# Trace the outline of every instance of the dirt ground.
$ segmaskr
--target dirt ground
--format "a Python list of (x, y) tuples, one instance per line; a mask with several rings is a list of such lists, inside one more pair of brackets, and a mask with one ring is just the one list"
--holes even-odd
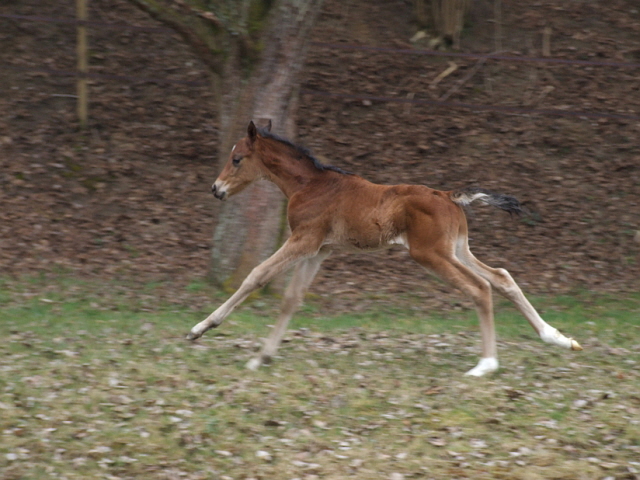
[[(216, 174), (217, 119), (205, 67), (177, 36), (167, 32), (90, 28), (90, 72), (141, 77), (149, 80), (90, 79), (90, 127), (84, 132), (77, 129), (74, 78), (35, 70), (74, 70), (75, 31), (72, 25), (0, 18), (0, 270), (3, 275), (30, 275), (60, 272), (83, 276), (188, 282), (206, 277), (216, 204), (209, 191)], [(441, 190), (473, 185), (516, 195), (532, 213), (519, 219), (482, 206), (470, 210), (471, 247), (486, 264), (507, 267), (528, 293), (564, 293), (580, 289), (614, 293), (640, 290), (640, 154), (638, 144), (640, 120), (516, 114), (323, 96), (305, 93), (300, 98), (297, 141), (311, 149), (320, 159), (381, 183), (422, 183)], [(552, 109), (640, 116), (639, 68), (496, 61), (333, 49), (312, 43), (302, 81), (302, 91), (436, 100), (548, 110)], [(506, 55), (541, 57), (543, 27), (551, 27), (551, 55), (556, 58), (640, 63), (640, 12), (634, 0), (567, 2), (549, 1), (503, 5), (501, 52)], [(330, 258), (312, 288), (331, 297), (422, 292), (427, 297), (448, 299), (449, 288), (434, 281), (410, 261), (401, 249), (376, 254)], [(311, 41), (402, 48), (426, 48), (426, 43), (409, 43), (417, 29), (411, 20), (411, 1), (376, 2), (326, 0)], [(496, 44), (491, 3), (476, 2), (462, 38), (462, 52), (493, 52)], [(162, 27), (123, 0), (93, 0), (89, 6), (92, 21)], [(74, 15), (73, 4), (13, 0), (0, 5), (0, 14), (69, 18)], [(436, 83), (453, 61), (458, 69)], [(205, 82), (203, 87), (162, 81)]]

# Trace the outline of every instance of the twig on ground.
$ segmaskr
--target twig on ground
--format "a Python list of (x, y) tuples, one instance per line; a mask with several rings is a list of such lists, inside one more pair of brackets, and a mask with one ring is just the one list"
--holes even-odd
[(453, 87), (446, 93), (437, 100), (444, 101), (459, 90), (468, 80), (472, 78), (475, 74), (486, 62), (488, 58), (481, 58), (474, 66), (471, 70), (467, 75), (457, 82), (457, 84)]

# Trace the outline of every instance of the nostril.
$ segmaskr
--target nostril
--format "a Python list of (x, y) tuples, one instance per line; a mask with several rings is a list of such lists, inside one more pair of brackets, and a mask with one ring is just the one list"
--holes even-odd
[(213, 184), (211, 188), (212, 194), (213, 192), (214, 196), (217, 190), (217, 188), (215, 184)]

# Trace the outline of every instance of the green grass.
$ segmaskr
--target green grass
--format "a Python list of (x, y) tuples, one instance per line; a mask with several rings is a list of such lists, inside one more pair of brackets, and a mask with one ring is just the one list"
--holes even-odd
[(415, 298), (377, 299), (376, 306), (358, 313), (327, 312), (321, 298), (314, 298), (297, 316), (275, 363), (254, 373), (244, 369), (277, 312), (277, 300), (265, 296), (246, 303), (221, 326), (193, 344), (184, 340), (185, 333), (225, 298), (201, 282), (184, 287), (162, 284), (101, 284), (65, 277), (0, 281), (0, 470), (3, 479), (170, 478), (207, 479), (362, 479), (417, 478), (556, 479), (633, 478), (640, 469), (640, 295), (598, 296), (583, 292), (574, 296), (532, 299), (548, 322), (582, 342), (585, 352), (568, 352), (543, 344), (512, 307), (496, 302), (501, 371), (481, 379), (463, 377), (464, 372), (475, 365), (479, 343), (475, 313), (467, 311), (422, 313)]

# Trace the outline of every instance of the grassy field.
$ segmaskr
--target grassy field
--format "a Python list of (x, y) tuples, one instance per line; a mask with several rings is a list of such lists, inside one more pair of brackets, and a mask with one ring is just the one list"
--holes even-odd
[(465, 311), (423, 315), (409, 297), (352, 315), (326, 315), (317, 302), (303, 308), (294, 323), (275, 363), (256, 372), (243, 369), (276, 313), (277, 302), (268, 298), (253, 299), (221, 326), (192, 345), (183, 339), (186, 332), (215, 307), (221, 298), (200, 284), (166, 294), (168, 287), (160, 284), (134, 289), (121, 285), (101, 285), (73, 280), (41, 281), (0, 281), (0, 477), (4, 479), (214, 479), (218, 480), (409, 479), (640, 479), (640, 295), (617, 298), (581, 294), (571, 297), (533, 299), (547, 320), (585, 346), (584, 352), (564, 351), (541, 343), (523, 318), (501, 302), (497, 310), (501, 371), (481, 379), (463, 377), (463, 373), (476, 364), (479, 342), (475, 313)]

